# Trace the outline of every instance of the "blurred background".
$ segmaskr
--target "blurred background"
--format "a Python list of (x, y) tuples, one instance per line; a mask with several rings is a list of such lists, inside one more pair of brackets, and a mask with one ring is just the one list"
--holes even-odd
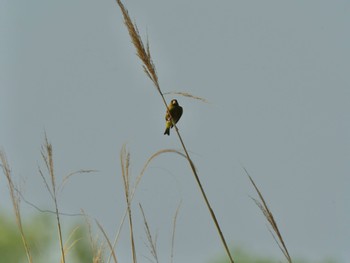
[[(350, 262), (350, 195), (349, 191), (350, 131), (349, 115), (350, 111), (350, 36), (348, 32), (350, 21), (350, 2), (317, 0), (307, 1), (170, 1), (151, 0), (147, 1), (125, 0), (125, 4), (144, 39), (148, 37), (162, 92), (186, 92), (205, 98), (208, 103), (181, 96), (167, 95), (167, 101), (176, 98), (185, 111), (178, 125), (225, 236), (240, 263), (247, 257), (249, 262), (281, 262), (283, 256), (268, 230), (265, 218), (250, 197), (256, 194), (244, 171), (244, 166), (258, 185), (275, 216), (292, 258), (301, 262)], [(95, 169), (96, 173), (80, 174), (72, 177), (58, 195), (59, 208), (62, 213), (79, 213), (82, 208), (92, 221), (93, 233), (105, 241), (93, 220), (97, 219), (112, 240), (120, 223), (126, 206), (121, 176), (120, 151), (125, 142), (131, 154), (131, 174), (135, 179), (149, 157), (158, 150), (167, 148), (182, 149), (174, 130), (169, 137), (163, 135), (165, 109), (159, 95), (143, 71), (132, 45), (119, 8), (115, 1), (68, 0), (54, 1), (1, 0), (0, 5), (0, 146), (6, 153), (14, 180), (25, 199), (42, 209), (54, 210), (54, 205), (37, 169), (44, 166), (40, 151), (46, 134), (52, 144), (57, 181), (61, 181), (67, 174), (82, 169)], [(152, 231), (158, 234), (158, 251), (161, 262), (169, 260), (173, 219), (177, 206), (181, 203), (177, 221), (174, 262), (225, 262), (226, 257), (217, 233), (186, 160), (171, 154), (164, 154), (154, 160), (144, 175), (133, 201), (136, 247), (140, 262), (147, 262), (150, 254), (145, 243), (144, 223), (137, 203), (142, 203)], [(24, 227), (40, 256), (48, 255), (57, 263), (60, 257), (54, 215), (43, 213), (22, 200), (21, 205)], [(1, 172), (0, 183), (0, 218), (1, 253), (16, 255), (23, 250), (18, 234), (6, 179)], [(128, 228), (125, 224), (116, 252), (121, 262), (131, 262)], [(86, 235), (83, 218), (78, 216), (62, 216), (63, 233), (66, 240), (76, 224), (82, 224), (80, 235)], [(81, 243), (72, 256), (90, 245)], [(12, 262), (26, 262), (20, 259)]]

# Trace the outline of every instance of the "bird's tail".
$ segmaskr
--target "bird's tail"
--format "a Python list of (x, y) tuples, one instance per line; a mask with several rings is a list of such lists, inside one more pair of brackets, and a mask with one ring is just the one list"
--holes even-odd
[(165, 130), (164, 135), (166, 135), (166, 133), (169, 137), (170, 133), (170, 128), (167, 127)]

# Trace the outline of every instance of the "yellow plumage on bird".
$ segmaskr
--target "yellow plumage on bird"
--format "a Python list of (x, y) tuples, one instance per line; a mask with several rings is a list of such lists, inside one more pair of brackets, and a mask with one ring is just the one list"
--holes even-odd
[(170, 135), (170, 128), (174, 127), (173, 126), (173, 122), (176, 124), (179, 120), (181, 117), (183, 112), (183, 108), (179, 105), (176, 99), (172, 99), (168, 107), (169, 111), (170, 112), (167, 112), (165, 116), (166, 124), (166, 128), (164, 134)]

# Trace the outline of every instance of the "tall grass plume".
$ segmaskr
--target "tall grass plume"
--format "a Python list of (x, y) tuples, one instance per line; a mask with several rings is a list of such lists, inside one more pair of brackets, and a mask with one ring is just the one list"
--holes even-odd
[(62, 234), (62, 230), (59, 210), (58, 205), (57, 197), (57, 193), (56, 178), (54, 170), (53, 152), (53, 148), (52, 146), (48, 141), (46, 134), (45, 135), (45, 141), (43, 146), (42, 147), (41, 154), (48, 173), (51, 184), (51, 188), (47, 181), (41, 168), (39, 166), (39, 174), (40, 174), (51, 197), (54, 203), (57, 225), (58, 234), (61, 253), (61, 263), (65, 263), (65, 251), (63, 239)]
[(262, 212), (272, 229), (272, 231), (269, 229), (270, 232), (280, 249), (289, 263), (292, 263), (292, 260), (290, 256), (281, 233), (275, 220), (273, 215), (260, 191), (252, 178), (249, 174), (245, 167), (244, 169), (249, 179), (257, 193), (259, 197), (260, 201), (254, 198), (252, 198), (253, 200)]
[(28, 243), (28, 242), (25, 235), (22, 223), (22, 221), (20, 209), (20, 198), (12, 179), (11, 171), (5, 154), (3, 151), (0, 151), (0, 160), (2, 165), (1, 166), (2, 168), (8, 183), (9, 190), (13, 208), (15, 213), (16, 223), (19, 230), (24, 247), (28, 262), (31, 263), (33, 262), (32, 257)]
[[(124, 18), (124, 23), (127, 28), (132, 42), (136, 50), (137, 55), (143, 63), (143, 68), (147, 76), (151, 79), (161, 98), (168, 112), (169, 116), (171, 116), (167, 103), (163, 94), (160, 87), (154, 63), (151, 56), (149, 43), (147, 39), (146, 45), (144, 45), (139, 33), (136, 23), (133, 23), (129, 15), (127, 10), (124, 6), (121, 0), (116, 0), (120, 8)], [(184, 142), (180, 134), (175, 122), (172, 120), (174, 127), (183, 149), (197, 184), (199, 188), (205, 203), (208, 209), (220, 238), (231, 263), (235, 262), (234, 261), (217, 219), (215, 214), (211, 206), (195, 168), (186, 147)]]

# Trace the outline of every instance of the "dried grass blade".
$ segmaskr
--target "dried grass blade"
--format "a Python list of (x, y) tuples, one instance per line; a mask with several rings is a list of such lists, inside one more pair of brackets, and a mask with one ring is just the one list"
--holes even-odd
[(64, 177), (62, 181), (58, 187), (59, 190), (62, 191), (65, 185), (72, 176), (85, 173), (89, 173), (98, 172), (97, 170), (91, 170), (93, 169), (87, 170), (82, 169), (77, 171), (76, 171), (69, 174)]
[[(58, 207), (57, 197), (56, 193), (57, 191), (56, 186), (56, 182), (54, 170), (53, 154), (53, 150), (52, 146), (49, 142), (46, 133), (45, 136), (45, 141), (43, 146), (42, 147), (42, 156), (47, 167), (50, 176), (52, 188), (52, 195), (55, 207), (55, 211), (57, 224), (59, 240), (62, 262), (65, 263), (65, 257), (64, 244), (62, 236), (62, 232), (60, 219), (60, 215)], [(39, 168), (40, 175), (44, 178), (45, 178), (42, 173), (40, 169)], [(50, 188), (48, 188), (48, 189), (50, 193)]]
[(172, 237), (171, 242), (171, 263), (173, 263), (174, 255), (175, 239), (175, 234), (177, 219), (178, 215), (182, 202), (180, 202), (176, 210), (173, 221)]
[[(74, 228), (69, 235), (69, 236), (66, 241), (64, 245), (65, 256), (66, 255), (70, 252), (70, 251), (82, 238), (75, 239), (72, 243), (69, 243), (70, 241), (73, 237), (75, 233), (79, 228), (79, 226), (78, 226)], [(61, 262), (63, 262), (63, 259), (61, 255)]]
[(140, 209), (143, 217), (145, 229), (146, 234), (148, 242), (148, 245), (147, 245), (150, 250), (152, 256), (153, 256), (157, 263), (159, 262), (158, 258), (157, 249), (157, 237), (154, 239), (153, 240), (152, 236), (147, 219), (146, 218), (143, 208), (141, 204), (139, 204)]
[(124, 144), (121, 150), (120, 157), (121, 164), (122, 170), (122, 179), (123, 177), (125, 196), (127, 205), (128, 217), (129, 221), (130, 239), (131, 243), (132, 255), (133, 263), (137, 263), (136, 255), (136, 251), (134, 239), (133, 227), (132, 214), (131, 207), (130, 186), (130, 176), (129, 172), (130, 160), (130, 154), (126, 149), (126, 145)]
[[(185, 155), (179, 151), (174, 149), (164, 149), (158, 151), (151, 156), (146, 162), (137, 178), (134, 186), (131, 192), (130, 199), (131, 200), (132, 200), (135, 194), (137, 188), (144, 174), (152, 160), (156, 158), (158, 156), (165, 153), (175, 153), (185, 158), (186, 159)], [(128, 215), (128, 208), (126, 208), (123, 217), (119, 226), (114, 240), (113, 247), (114, 248), (115, 248), (119, 239), (120, 233), (124, 223), (127, 215)], [(110, 262), (111, 256), (110, 254), (108, 261), (106, 262)], [(124, 167), (122, 164), (122, 174), (123, 172)]]
[(277, 224), (274, 218), (272, 213), (269, 209), (266, 202), (257, 186), (250, 175), (249, 174), (247, 170), (243, 167), (249, 179), (256, 191), (259, 196), (261, 203), (257, 200), (253, 198), (253, 199), (257, 205), (263, 213), (265, 217), (271, 226), (275, 234), (275, 235), (270, 231), (270, 232), (273, 236), (275, 241), (277, 242), (279, 247), (289, 263), (292, 263), (292, 260), (290, 256), (287, 248), (284, 241)]
[(96, 223), (99, 228), (103, 234), (111, 251), (113, 258), (115, 263), (117, 263), (117, 258), (115, 254), (114, 250), (110, 241), (106, 233), (103, 228), (97, 220), (95, 220)]
[[(40, 167), (38, 167), (38, 170), (41, 177), (42, 178), (46, 188), (48, 191), (52, 199), (53, 201), (54, 199), (54, 197), (53, 192), (52, 192), (50, 187)], [(45, 157), (42, 154), (43, 158)]]
[(188, 97), (194, 99), (199, 100), (205, 103), (210, 103), (207, 100), (201, 97), (196, 96), (191, 94), (187, 92), (179, 92), (171, 91), (173, 92), (167, 92), (162, 94), (165, 95), (180, 95), (186, 97)]
[(21, 237), (24, 247), (26, 253), (27, 259), (29, 263), (32, 263), (32, 257), (28, 243), (24, 233), (19, 205), (20, 201), (18, 194), (16, 194), (16, 188), (12, 180), (11, 172), (5, 153), (2, 151), (0, 151), (0, 160), (2, 164), (1, 166), (7, 180), (10, 192), (11, 199), (15, 214), (17, 226), (19, 229)]

